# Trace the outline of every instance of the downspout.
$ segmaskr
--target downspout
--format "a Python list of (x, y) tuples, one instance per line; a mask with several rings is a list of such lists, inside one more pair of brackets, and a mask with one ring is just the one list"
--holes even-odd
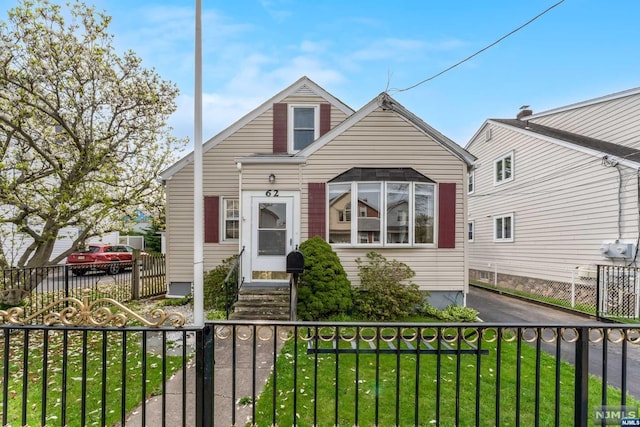
[(634, 255), (633, 260), (631, 264), (637, 266), (638, 248), (640, 245), (640, 169), (638, 169), (636, 174), (637, 186), (636, 198), (637, 210), (637, 233), (636, 246)]
[[(243, 246), (243, 228), (242, 223), (244, 222), (243, 213), (243, 201), (242, 178), (242, 163), (238, 160), (236, 164), (238, 172), (238, 191), (239, 225), (238, 223), (239, 231), (239, 236), (238, 234), (239, 241), (238, 254)], [(242, 266), (240, 266), (241, 275), (242, 273)]]

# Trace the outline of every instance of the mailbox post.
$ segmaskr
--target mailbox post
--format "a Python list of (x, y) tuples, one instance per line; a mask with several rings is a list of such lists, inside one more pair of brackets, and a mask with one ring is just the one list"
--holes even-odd
[(304, 272), (304, 254), (296, 249), (288, 254), (286, 260), (286, 272), (292, 275), (290, 282), (290, 320), (295, 321), (297, 318), (297, 295), (298, 275)]

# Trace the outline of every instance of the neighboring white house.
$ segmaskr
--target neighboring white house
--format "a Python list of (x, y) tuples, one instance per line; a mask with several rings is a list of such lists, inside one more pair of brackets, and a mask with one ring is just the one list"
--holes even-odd
[[(468, 152), (412, 114), (385, 93), (380, 95), (355, 112), (308, 78), (304, 76), (204, 144), (205, 272), (243, 249), (242, 275), (247, 283), (288, 281), (284, 258), (303, 241), (317, 234), (327, 240), (338, 254), (351, 282), (357, 285), (359, 280), (356, 259), (371, 251), (405, 262), (417, 273), (414, 280), (422, 289), (429, 290), (435, 303), (463, 302), (468, 286), (465, 252), (465, 225), (466, 199), (464, 187), (473, 158)], [(189, 154), (161, 174), (166, 187), (167, 203), (166, 240), (168, 281), (175, 283), (193, 282), (193, 154)]]
[(638, 260), (640, 168), (640, 87), (536, 114), (525, 108), (516, 119), (489, 119), (478, 130), (465, 148), (478, 158), (474, 170), (469, 176), (467, 186), (469, 205), (467, 225), (470, 279), (525, 290), (551, 284), (566, 285), (577, 277), (594, 278), (596, 264), (619, 265), (634, 264)]

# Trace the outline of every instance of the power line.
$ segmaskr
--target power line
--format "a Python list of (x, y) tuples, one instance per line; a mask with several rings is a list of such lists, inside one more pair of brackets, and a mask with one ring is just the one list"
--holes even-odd
[(515, 33), (527, 26), (533, 22), (565, 1), (566, 0), (560, 0), (560, 1), (551, 6), (528, 21), (492, 43), (462, 60), (432, 76), (404, 89), (390, 89), (393, 93), (407, 91), (434, 79), (468, 61), (483, 52), (494, 46)]

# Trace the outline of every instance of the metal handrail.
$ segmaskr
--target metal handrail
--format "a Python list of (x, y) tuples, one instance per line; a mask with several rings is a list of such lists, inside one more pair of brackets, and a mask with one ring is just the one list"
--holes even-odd
[(232, 307), (238, 300), (241, 287), (244, 282), (244, 278), (241, 274), (241, 264), (242, 256), (246, 248), (243, 246), (228, 272), (224, 280), (225, 294), (225, 304), (226, 318), (229, 319), (229, 315)]

